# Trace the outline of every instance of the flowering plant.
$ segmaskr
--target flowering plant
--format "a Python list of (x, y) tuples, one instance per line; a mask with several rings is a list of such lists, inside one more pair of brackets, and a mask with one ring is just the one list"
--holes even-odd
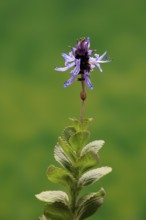
[(72, 124), (65, 128), (63, 132), (59, 138), (54, 150), (54, 159), (60, 164), (60, 168), (50, 164), (47, 171), (48, 180), (53, 183), (59, 183), (65, 187), (65, 191), (55, 190), (57, 191), (46, 191), (36, 195), (38, 199), (46, 203), (44, 210), (44, 214), (38, 219), (43, 220), (83, 220), (94, 214), (98, 208), (102, 205), (105, 194), (103, 187), (96, 192), (90, 193), (81, 196), (80, 193), (83, 188), (94, 183), (112, 170), (111, 168), (106, 166), (102, 167), (98, 167), (99, 161), (98, 153), (104, 144), (104, 140), (96, 140), (89, 143), (88, 142), (90, 134), (87, 128), (92, 120), (91, 118), (84, 119), (84, 112), (86, 96), (85, 85), (87, 85), (90, 89), (94, 89), (90, 80), (90, 72), (97, 66), (101, 72), (100, 63), (105, 63), (111, 60), (106, 58), (107, 51), (100, 56), (96, 53), (94, 57), (90, 57), (95, 51), (89, 49), (90, 47), (90, 38), (83, 38), (78, 41), (76, 46), (68, 55), (64, 53), (62, 55), (65, 60), (65, 67), (55, 68), (58, 71), (65, 71), (73, 67), (75, 68), (70, 72), (71, 78), (64, 83), (64, 87), (66, 87), (72, 83), (79, 76), (78, 80), (81, 82), (82, 90), (80, 95), (82, 103), (80, 119), (71, 119)]

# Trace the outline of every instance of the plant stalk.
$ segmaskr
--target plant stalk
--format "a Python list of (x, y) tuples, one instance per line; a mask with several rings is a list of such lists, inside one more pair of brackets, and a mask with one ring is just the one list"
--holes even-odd
[(86, 97), (85, 82), (82, 74), (81, 86), (82, 84), (82, 90), (80, 94), (80, 95), (82, 102), (80, 114), (80, 118), (81, 124), (83, 122), (85, 109), (85, 103)]

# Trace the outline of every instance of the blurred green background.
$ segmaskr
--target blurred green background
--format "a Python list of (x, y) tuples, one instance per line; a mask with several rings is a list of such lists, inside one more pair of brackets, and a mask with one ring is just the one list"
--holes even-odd
[[(90, 127), (91, 135), (91, 140), (104, 139), (106, 143), (100, 153), (100, 165), (107, 165), (113, 167), (113, 172), (93, 185), (92, 190), (98, 190), (102, 185), (107, 193), (103, 207), (90, 219), (111, 220), (146, 220), (146, 174), (145, 170), (146, 162), (146, 65), (145, 57), (146, 45), (146, 0), (136, 0), (119, 1), (75, 0), (34, 0), (0, 0), (0, 7), (0, 135), (0, 220), (31, 220), (36, 219), (42, 214), (44, 204), (37, 200), (34, 195), (44, 190), (55, 189), (59, 188), (47, 181), (46, 172), (47, 166), (54, 162), (53, 155), (53, 149), (61, 132), (69, 124), (68, 117), (79, 117), (80, 105), (79, 93), (81, 88), (78, 82), (65, 89), (62, 83), (69, 78), (69, 71), (64, 73), (54, 71), (54, 67), (63, 66), (64, 61), (60, 53), (70, 51), (69, 46), (74, 46), (77, 38), (90, 36), (91, 42), (91, 49), (96, 49), (100, 55), (106, 50), (113, 61), (108, 64), (102, 65), (103, 71), (102, 75), (97, 68), (92, 74), (91, 78), (94, 88), (93, 92), (88, 90), (88, 97), (86, 105), (86, 117), (94, 117), (93, 122)], [(86, 191), (91, 189), (87, 186)]]

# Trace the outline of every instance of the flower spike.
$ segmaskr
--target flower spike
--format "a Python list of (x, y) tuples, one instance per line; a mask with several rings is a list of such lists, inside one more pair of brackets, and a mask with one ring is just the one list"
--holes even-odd
[(62, 53), (62, 57), (64, 58), (65, 62), (65, 67), (56, 67), (55, 70), (62, 72), (66, 71), (71, 68), (74, 67), (74, 69), (70, 72), (71, 78), (64, 83), (64, 87), (66, 87), (73, 83), (78, 75), (80, 74), (81, 76), (82, 77), (77, 79), (80, 81), (85, 81), (85, 83), (88, 87), (88, 88), (92, 90), (93, 88), (92, 84), (90, 80), (90, 72), (96, 67), (98, 68), (101, 73), (102, 71), (102, 69), (100, 65), (102, 63), (106, 63), (111, 61), (111, 59), (107, 58), (106, 59), (107, 51), (106, 51), (100, 56), (97, 54), (93, 55), (96, 57), (91, 57), (91, 55), (96, 51), (94, 50), (89, 50), (90, 46), (90, 38), (88, 37), (86, 38), (82, 38), (78, 41), (77, 42), (76, 47), (73, 47), (71, 52), (69, 52), (69, 54)]

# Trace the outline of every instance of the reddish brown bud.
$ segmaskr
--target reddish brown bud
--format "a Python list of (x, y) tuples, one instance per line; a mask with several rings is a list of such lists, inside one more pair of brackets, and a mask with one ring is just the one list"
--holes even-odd
[(83, 102), (84, 101), (86, 100), (86, 92), (85, 91), (81, 91), (80, 96)]

